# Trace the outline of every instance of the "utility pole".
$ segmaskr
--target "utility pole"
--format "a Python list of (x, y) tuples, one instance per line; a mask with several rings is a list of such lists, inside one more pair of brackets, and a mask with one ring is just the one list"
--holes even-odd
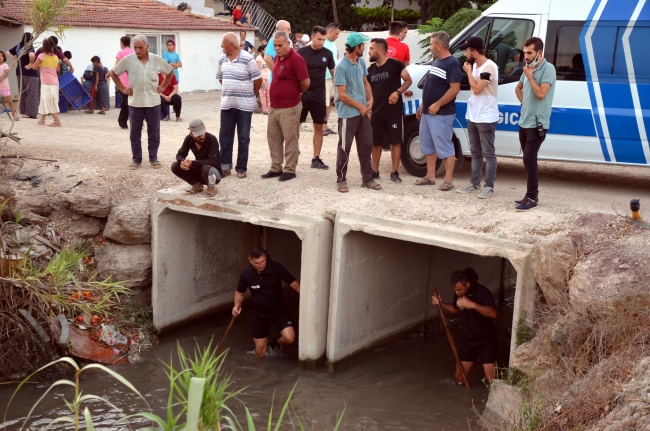
[(338, 17), (336, 0), (332, 0), (333, 13), (334, 21), (334, 22), (339, 23)]

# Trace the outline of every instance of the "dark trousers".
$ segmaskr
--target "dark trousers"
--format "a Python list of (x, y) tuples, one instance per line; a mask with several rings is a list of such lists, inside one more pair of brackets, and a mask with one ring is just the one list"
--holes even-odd
[(169, 105), (172, 105), (174, 111), (177, 119), (181, 114), (182, 102), (181, 95), (176, 94), (170, 97), (172, 101), (168, 102), (161, 96), (161, 110), (163, 117), (168, 117), (168, 109)]
[(523, 164), (524, 164), (527, 176), (527, 190), (526, 197), (536, 200), (538, 200), (538, 153), (541, 146), (545, 139), (545, 137), (540, 137), (537, 128), (523, 128), (519, 127), (519, 135), (520, 145), (522, 149), (523, 157)]
[(232, 164), (235, 130), (237, 131), (238, 143), (238, 147), (237, 162), (235, 168), (236, 172), (244, 174), (247, 170), (247, 166), (249, 150), (251, 121), (253, 113), (233, 108), (229, 109), (221, 110), (221, 121), (219, 137), (219, 141), (221, 146), (220, 153), (221, 166), (223, 170), (232, 170)]
[(132, 157), (134, 162), (138, 163), (142, 163), (142, 151), (141, 138), (144, 121), (147, 123), (148, 147), (149, 161), (153, 161), (157, 160), (157, 153), (160, 143), (160, 105), (155, 105), (157, 106), (142, 108), (130, 106), (129, 113), (131, 119), (130, 138), (132, 150)]
[(352, 143), (356, 137), (356, 143), (362, 177), (362, 181), (365, 183), (372, 181), (372, 170), (371, 157), (373, 145), (372, 129), (370, 119), (366, 116), (355, 116), (357, 117), (338, 119), (338, 125), (339, 141), (337, 151), (336, 171), (337, 175), (337, 182), (346, 181), (346, 177), (349, 159), (349, 155)]
[[(210, 169), (214, 166), (209, 165), (205, 165), (198, 167), (191, 166), (189, 170), (183, 170), (180, 166), (180, 162), (173, 162), (171, 166), (171, 170), (174, 174), (188, 183), (188, 184), (193, 185), (199, 183), (206, 185), (208, 184), (208, 177)], [(217, 179), (215, 184), (218, 184), (220, 181), (220, 176), (218, 173), (218, 167), (214, 167), (217, 170)]]
[(124, 128), (128, 127), (129, 111), (128, 99), (128, 95), (121, 93), (121, 99), (120, 112), (118, 118), (118, 123), (120, 127)]

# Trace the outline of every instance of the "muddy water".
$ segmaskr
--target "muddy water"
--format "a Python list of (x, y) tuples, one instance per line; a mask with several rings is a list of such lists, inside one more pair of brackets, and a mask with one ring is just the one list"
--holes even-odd
[[(259, 359), (248, 353), (253, 347), (250, 332), (250, 315), (245, 312), (237, 320), (225, 344), (230, 350), (224, 368), (233, 374), (234, 388), (246, 388), (239, 398), (253, 413), (261, 430), (267, 418), (276, 391), (276, 418), (281, 404), (296, 382), (300, 380), (293, 399), (293, 407), (307, 429), (325, 431), (333, 428), (337, 414), (346, 408), (342, 430), (474, 430), (476, 415), (471, 408), (482, 410), (488, 394), (482, 381), (482, 370), (475, 367), (470, 376), (474, 387), (469, 391), (456, 385), (453, 380), (454, 361), (439, 323), (432, 322), (408, 333), (393, 341), (354, 358), (332, 373), (323, 368), (315, 370), (302, 370), (298, 368), (296, 347), (286, 349), (285, 356)], [(142, 364), (113, 366), (113, 369), (128, 379), (145, 396), (156, 414), (164, 415), (168, 391), (168, 382), (161, 361), (168, 361), (175, 353), (177, 340), (187, 351), (192, 351), (196, 343), (205, 347), (213, 336), (218, 343), (231, 317), (223, 312), (160, 338), (160, 344), (150, 352), (143, 355), (146, 361)], [(145, 411), (144, 403), (126, 389), (100, 373), (91, 372), (82, 380), (83, 393), (102, 395), (128, 413)], [(32, 404), (45, 392), (45, 385), (30, 385), (20, 392), (9, 411), (6, 423), (7, 429), (18, 429)], [(70, 392), (56, 390), (42, 404), (27, 430), (41, 430), (52, 419), (65, 413), (61, 396)], [(97, 421), (96, 429), (107, 430), (118, 414), (104, 405), (94, 404), (90, 407)], [(511, 309), (507, 304), (500, 312), (501, 358), (507, 358)], [(3, 411), (15, 387), (0, 385), (0, 406)], [(232, 401), (231, 406), (240, 419), (244, 420), (242, 404)], [(282, 429), (294, 429), (288, 421)], [(54, 429), (71, 429), (62, 426)]]

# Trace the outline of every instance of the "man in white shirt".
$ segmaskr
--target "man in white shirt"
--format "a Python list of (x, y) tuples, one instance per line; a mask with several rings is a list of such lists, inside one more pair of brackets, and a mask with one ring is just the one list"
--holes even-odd
[(494, 193), (494, 185), (497, 167), (497, 159), (495, 153), (495, 133), (499, 117), (497, 100), (498, 82), (498, 69), (496, 63), (486, 58), (484, 40), (479, 37), (471, 37), (458, 48), (465, 50), (468, 61), (464, 63), (463, 70), (467, 73), (471, 91), (466, 114), (468, 133), (472, 158), (472, 174), (470, 184), (464, 187), (460, 187), (456, 191), (463, 194), (480, 191), (481, 174), (484, 158), (486, 162), (484, 189), (479, 193), (478, 198), (489, 199)]
[[(324, 136), (338, 134), (328, 126), (328, 121), (331, 109), (331, 103), (333, 103), (334, 92), (333, 77), (329, 70), (326, 70), (326, 121), (322, 132)], [(332, 22), (326, 28), (326, 37), (324, 47), (331, 51), (335, 62), (338, 63), (338, 50), (335, 43), (341, 31), (339, 24), (335, 22)]]

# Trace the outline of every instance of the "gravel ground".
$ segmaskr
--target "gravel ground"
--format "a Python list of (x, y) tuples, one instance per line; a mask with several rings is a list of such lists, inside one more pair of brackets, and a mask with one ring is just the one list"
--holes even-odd
[[(500, 158), (495, 197), (483, 201), (474, 195), (438, 191), (437, 187), (414, 186), (415, 179), (400, 167), (403, 184), (394, 184), (388, 179), (390, 168), (390, 153), (383, 153), (380, 167), (382, 191), (362, 190), (358, 159), (352, 155), (348, 172), (349, 194), (340, 194), (336, 189), (335, 159), (338, 136), (325, 137), (321, 158), (332, 167), (327, 171), (310, 169), (312, 130), (308, 123), (301, 127), (302, 156), (298, 166), (296, 179), (283, 183), (275, 179), (263, 180), (259, 176), (268, 171), (270, 164), (266, 135), (267, 115), (253, 114), (248, 177), (242, 180), (230, 175), (218, 185), (218, 194), (212, 199), (244, 202), (252, 206), (293, 213), (312, 215), (340, 210), (434, 225), (447, 225), (485, 234), (525, 242), (533, 242), (536, 235), (546, 235), (566, 229), (578, 214), (590, 212), (627, 213), (629, 200), (634, 197), (650, 203), (650, 189), (647, 185), (650, 172), (647, 168), (554, 162), (540, 162), (540, 207), (526, 213), (515, 213), (513, 201), (525, 195), (525, 174), (520, 159)], [(22, 140), (20, 144), (8, 143), (6, 153), (28, 157), (57, 160), (51, 163), (26, 159), (20, 173), (25, 176), (41, 174), (43, 179), (39, 187), (52, 196), (82, 180), (85, 184), (104, 186), (116, 203), (148, 198), (153, 191), (176, 186), (180, 195), (186, 186), (169, 171), (168, 165), (174, 160), (192, 118), (203, 118), (208, 131), (218, 136), (219, 124), (220, 92), (183, 94), (183, 122), (162, 122), (159, 158), (166, 168), (155, 170), (145, 164), (137, 171), (128, 170), (131, 155), (128, 130), (121, 130), (117, 123), (118, 109), (112, 107), (106, 115), (87, 115), (82, 112), (71, 112), (61, 115), (62, 127), (54, 128), (39, 126), (35, 120), (23, 119), (16, 123), (14, 130)], [(465, 185), (470, 177), (470, 162), (455, 171), (454, 182), (456, 186)], [(17, 188), (31, 188), (30, 183), (6, 178)], [(334, 127), (336, 120), (334, 109), (329, 124)]]

